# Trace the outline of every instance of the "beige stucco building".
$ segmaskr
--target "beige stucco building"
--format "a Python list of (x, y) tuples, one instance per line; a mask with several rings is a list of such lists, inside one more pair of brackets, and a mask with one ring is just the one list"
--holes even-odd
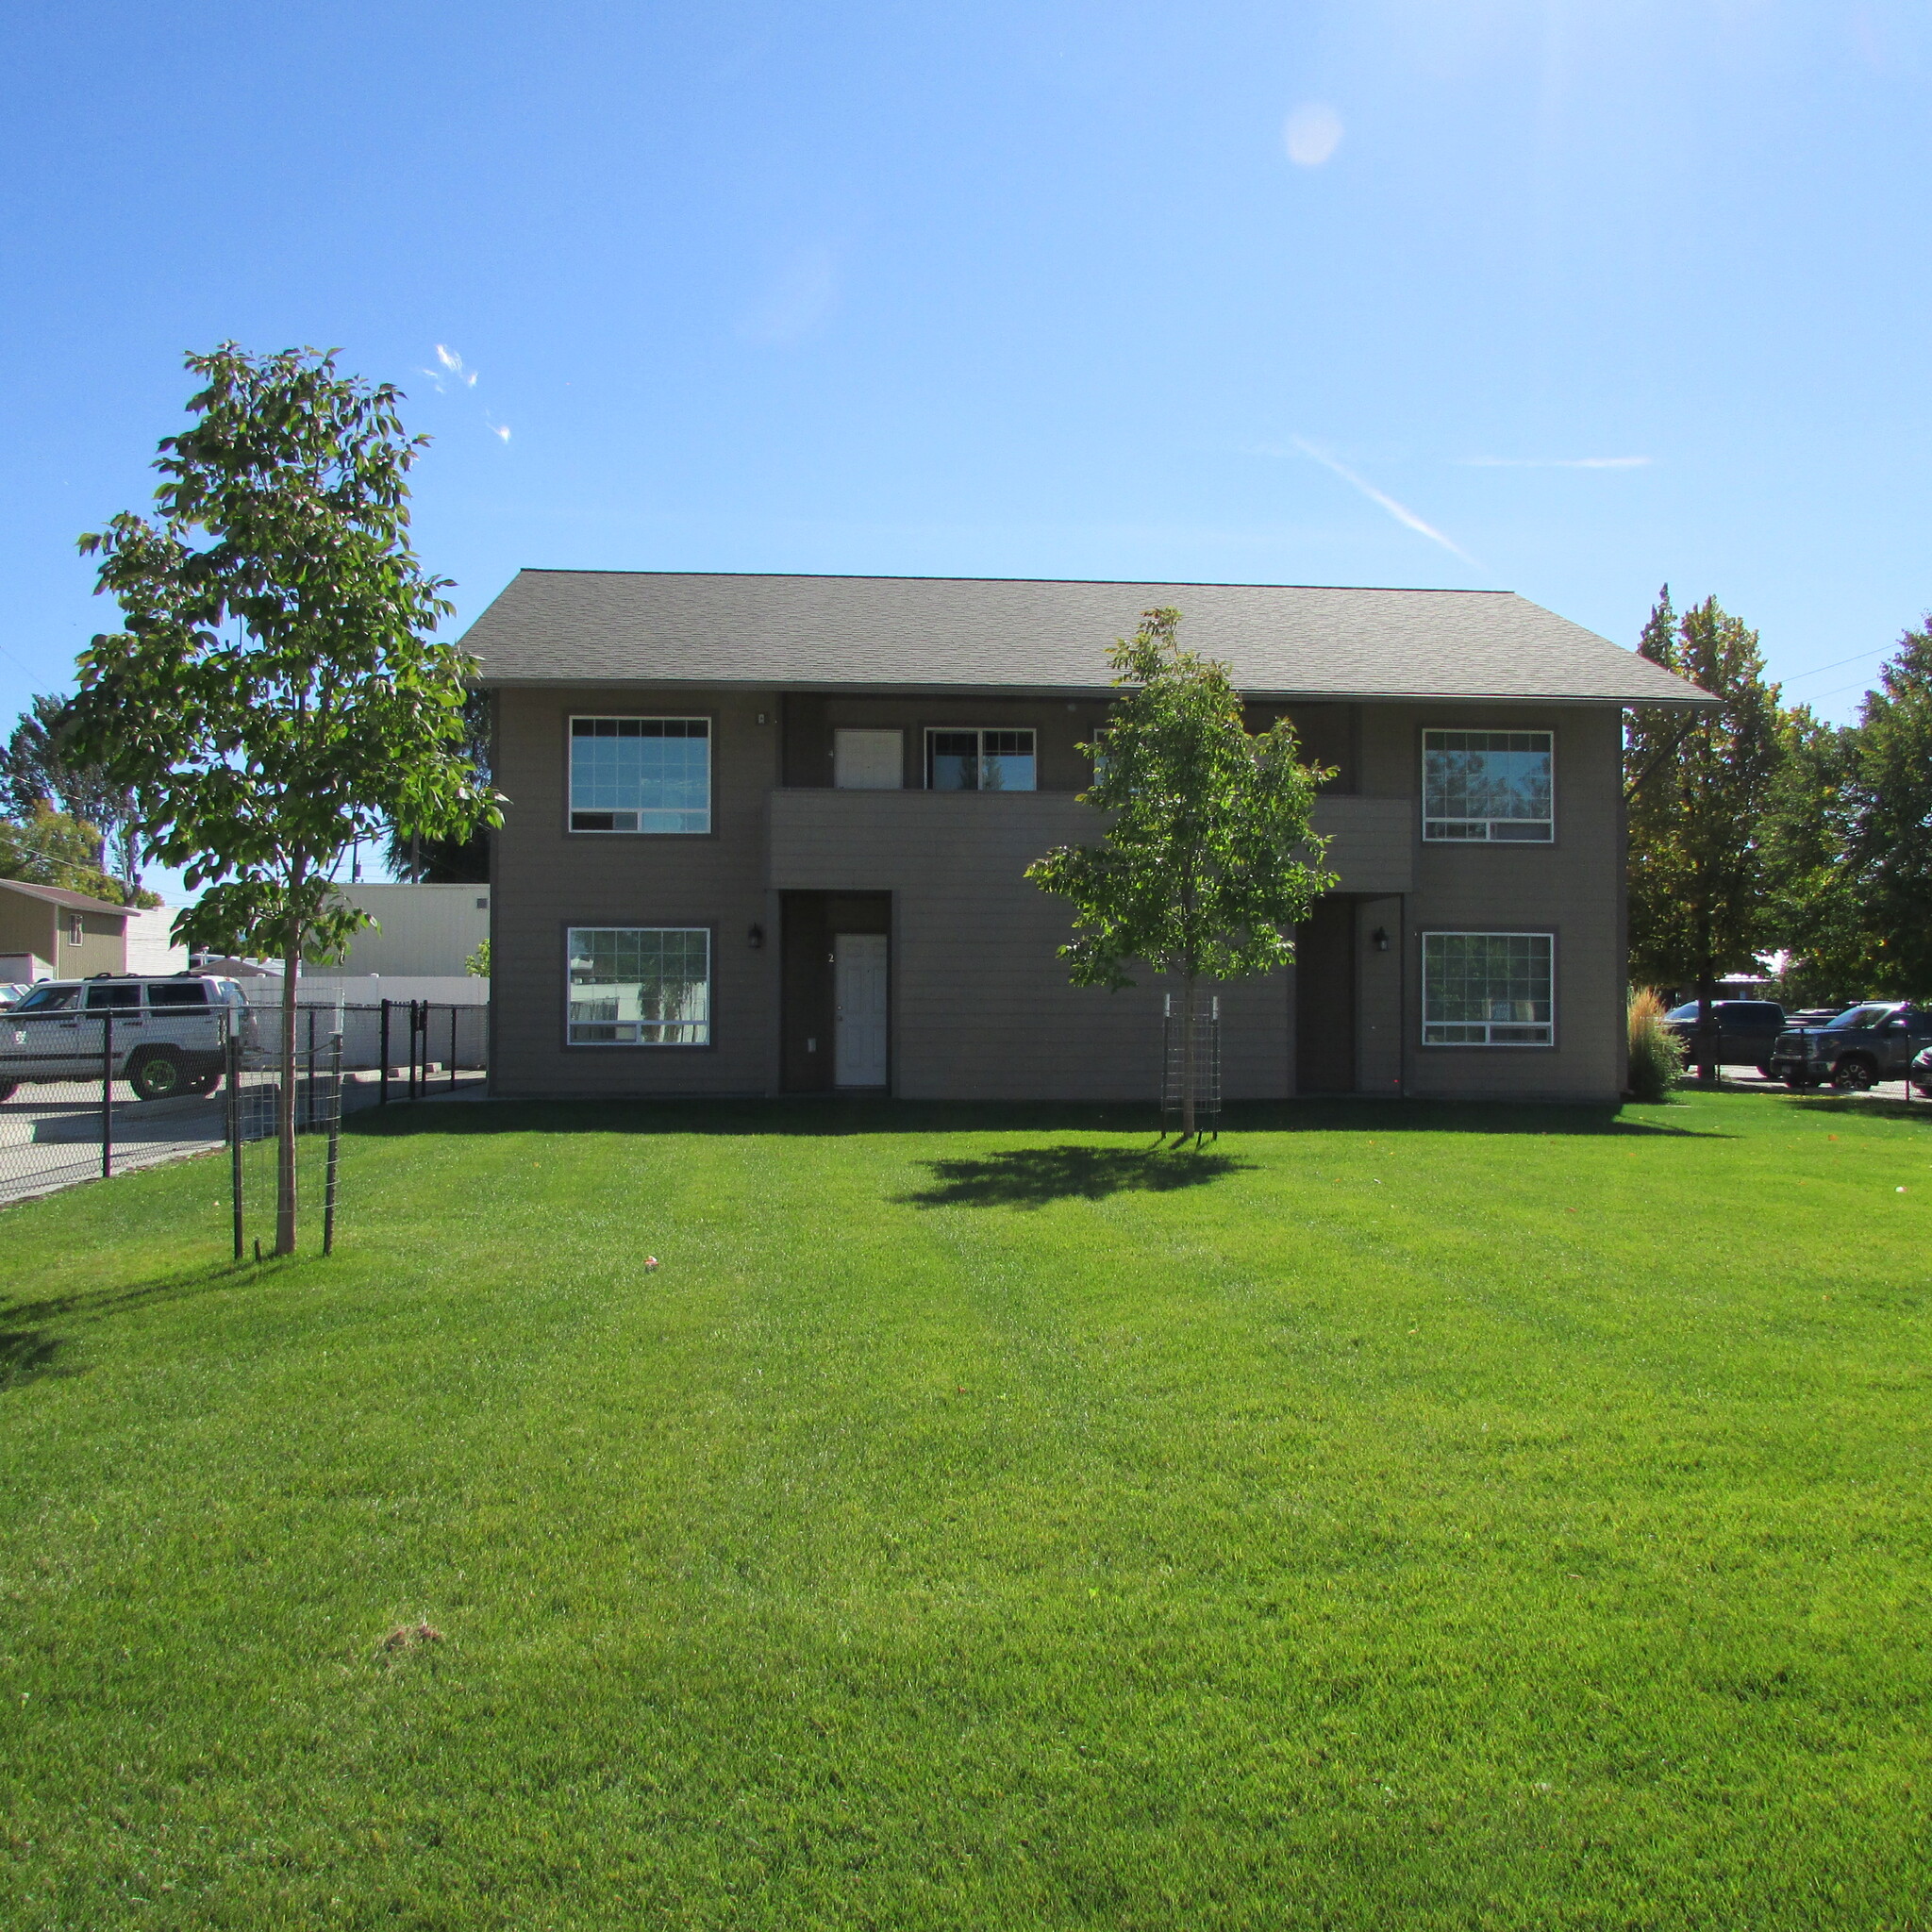
[(1071, 987), (1055, 949), (1068, 937), (1068, 908), (1027, 883), (1024, 868), (1057, 844), (1098, 839), (1104, 822), (1077, 798), (1110, 696), (1106, 649), (1151, 606), (1178, 607), (1185, 644), (1229, 663), (1257, 729), (1286, 711), (1313, 759), (1334, 770), (1316, 808), (1339, 887), (1316, 907), (1289, 972), (1221, 988), (1227, 1099), (1328, 1093), (1614, 1100), (1623, 1087), (1624, 944), (1622, 715), (1624, 707), (1707, 702), (1682, 680), (1522, 598), (1495, 593), (1241, 586), (523, 572), (467, 636), (497, 697), (494, 780), (510, 800), (496, 845), (491, 905), (494, 1089), (508, 1095), (643, 1095), (884, 1091), (911, 1098), (1146, 1099), (1158, 1090), (1161, 979), (1116, 994)]
[(126, 971), (128, 908), (63, 889), (0, 879), (0, 981), (28, 982), (46, 977), (67, 978)]

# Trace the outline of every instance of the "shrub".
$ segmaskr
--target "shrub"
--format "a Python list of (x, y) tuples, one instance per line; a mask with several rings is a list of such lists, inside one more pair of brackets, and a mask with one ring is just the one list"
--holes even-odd
[(1667, 1010), (1661, 998), (1653, 989), (1633, 990), (1628, 1002), (1628, 1086), (1637, 1100), (1651, 1103), (1662, 1102), (1685, 1069), (1685, 1047), (1664, 1024)]

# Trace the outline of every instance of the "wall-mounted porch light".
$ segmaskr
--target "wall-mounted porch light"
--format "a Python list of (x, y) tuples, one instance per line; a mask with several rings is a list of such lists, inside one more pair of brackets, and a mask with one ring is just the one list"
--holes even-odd
[(748, 928), (747, 942), (750, 948), (755, 951), (761, 949), (764, 943), (765, 936), (762, 924), (754, 922)]
[(1391, 945), (1391, 939), (1386, 929), (1378, 926), (1372, 935), (1372, 943), (1377, 952), (1387, 952)]

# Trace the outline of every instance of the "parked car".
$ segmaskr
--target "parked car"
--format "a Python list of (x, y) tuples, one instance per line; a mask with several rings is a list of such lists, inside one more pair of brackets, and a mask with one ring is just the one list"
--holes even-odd
[(1844, 1010), (1821, 1027), (1790, 1029), (1779, 1035), (1772, 1053), (1771, 1073), (1796, 1091), (1828, 1082), (1843, 1091), (1863, 1091), (1882, 1080), (1906, 1076), (1919, 1052), (1932, 1042), (1932, 1009), (1920, 1009), (1902, 1002), (1864, 1002)]
[(0, 1012), (9, 1010), (32, 990), (30, 984), (23, 982), (0, 982)]
[[(1714, 1000), (1710, 1009), (1718, 1029), (1717, 1065), (1749, 1065), (1767, 1075), (1773, 1044), (1788, 1025), (1784, 1010), (1777, 1003), (1745, 1000)], [(1695, 1000), (1670, 1010), (1664, 1024), (1682, 1041), (1694, 1062), (1699, 1008)]]
[(1907, 1074), (1912, 1084), (1923, 1096), (1932, 1100), (1932, 1047), (1927, 1047), (1914, 1057)]
[(252, 1057), (258, 1048), (256, 1020), (235, 981), (189, 974), (161, 977), (103, 974), (88, 980), (42, 981), (0, 1019), (0, 1102), (9, 1098), (22, 1084), (95, 1079), (102, 1074), (106, 1018), (112, 1016), (113, 1077), (126, 1080), (142, 1100), (211, 1091), (222, 1076), (228, 1027), (239, 1028), (244, 1051)]

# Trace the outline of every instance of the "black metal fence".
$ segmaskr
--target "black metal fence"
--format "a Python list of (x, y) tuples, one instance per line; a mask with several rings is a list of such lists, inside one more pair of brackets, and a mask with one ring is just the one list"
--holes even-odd
[[(227, 1152), (225, 1193), (236, 1257), (273, 1245), (277, 1185), (277, 1105), (281, 1091), (278, 1008), (210, 1009), (187, 1020), (129, 1008), (0, 1015), (0, 1207), (179, 1158)], [(344, 1115), (360, 1108), (479, 1092), (487, 1064), (487, 1008), (400, 1001), (362, 1007), (298, 1008), (292, 1094), (301, 1221), (332, 1247), (340, 1188), (340, 1133)]]

